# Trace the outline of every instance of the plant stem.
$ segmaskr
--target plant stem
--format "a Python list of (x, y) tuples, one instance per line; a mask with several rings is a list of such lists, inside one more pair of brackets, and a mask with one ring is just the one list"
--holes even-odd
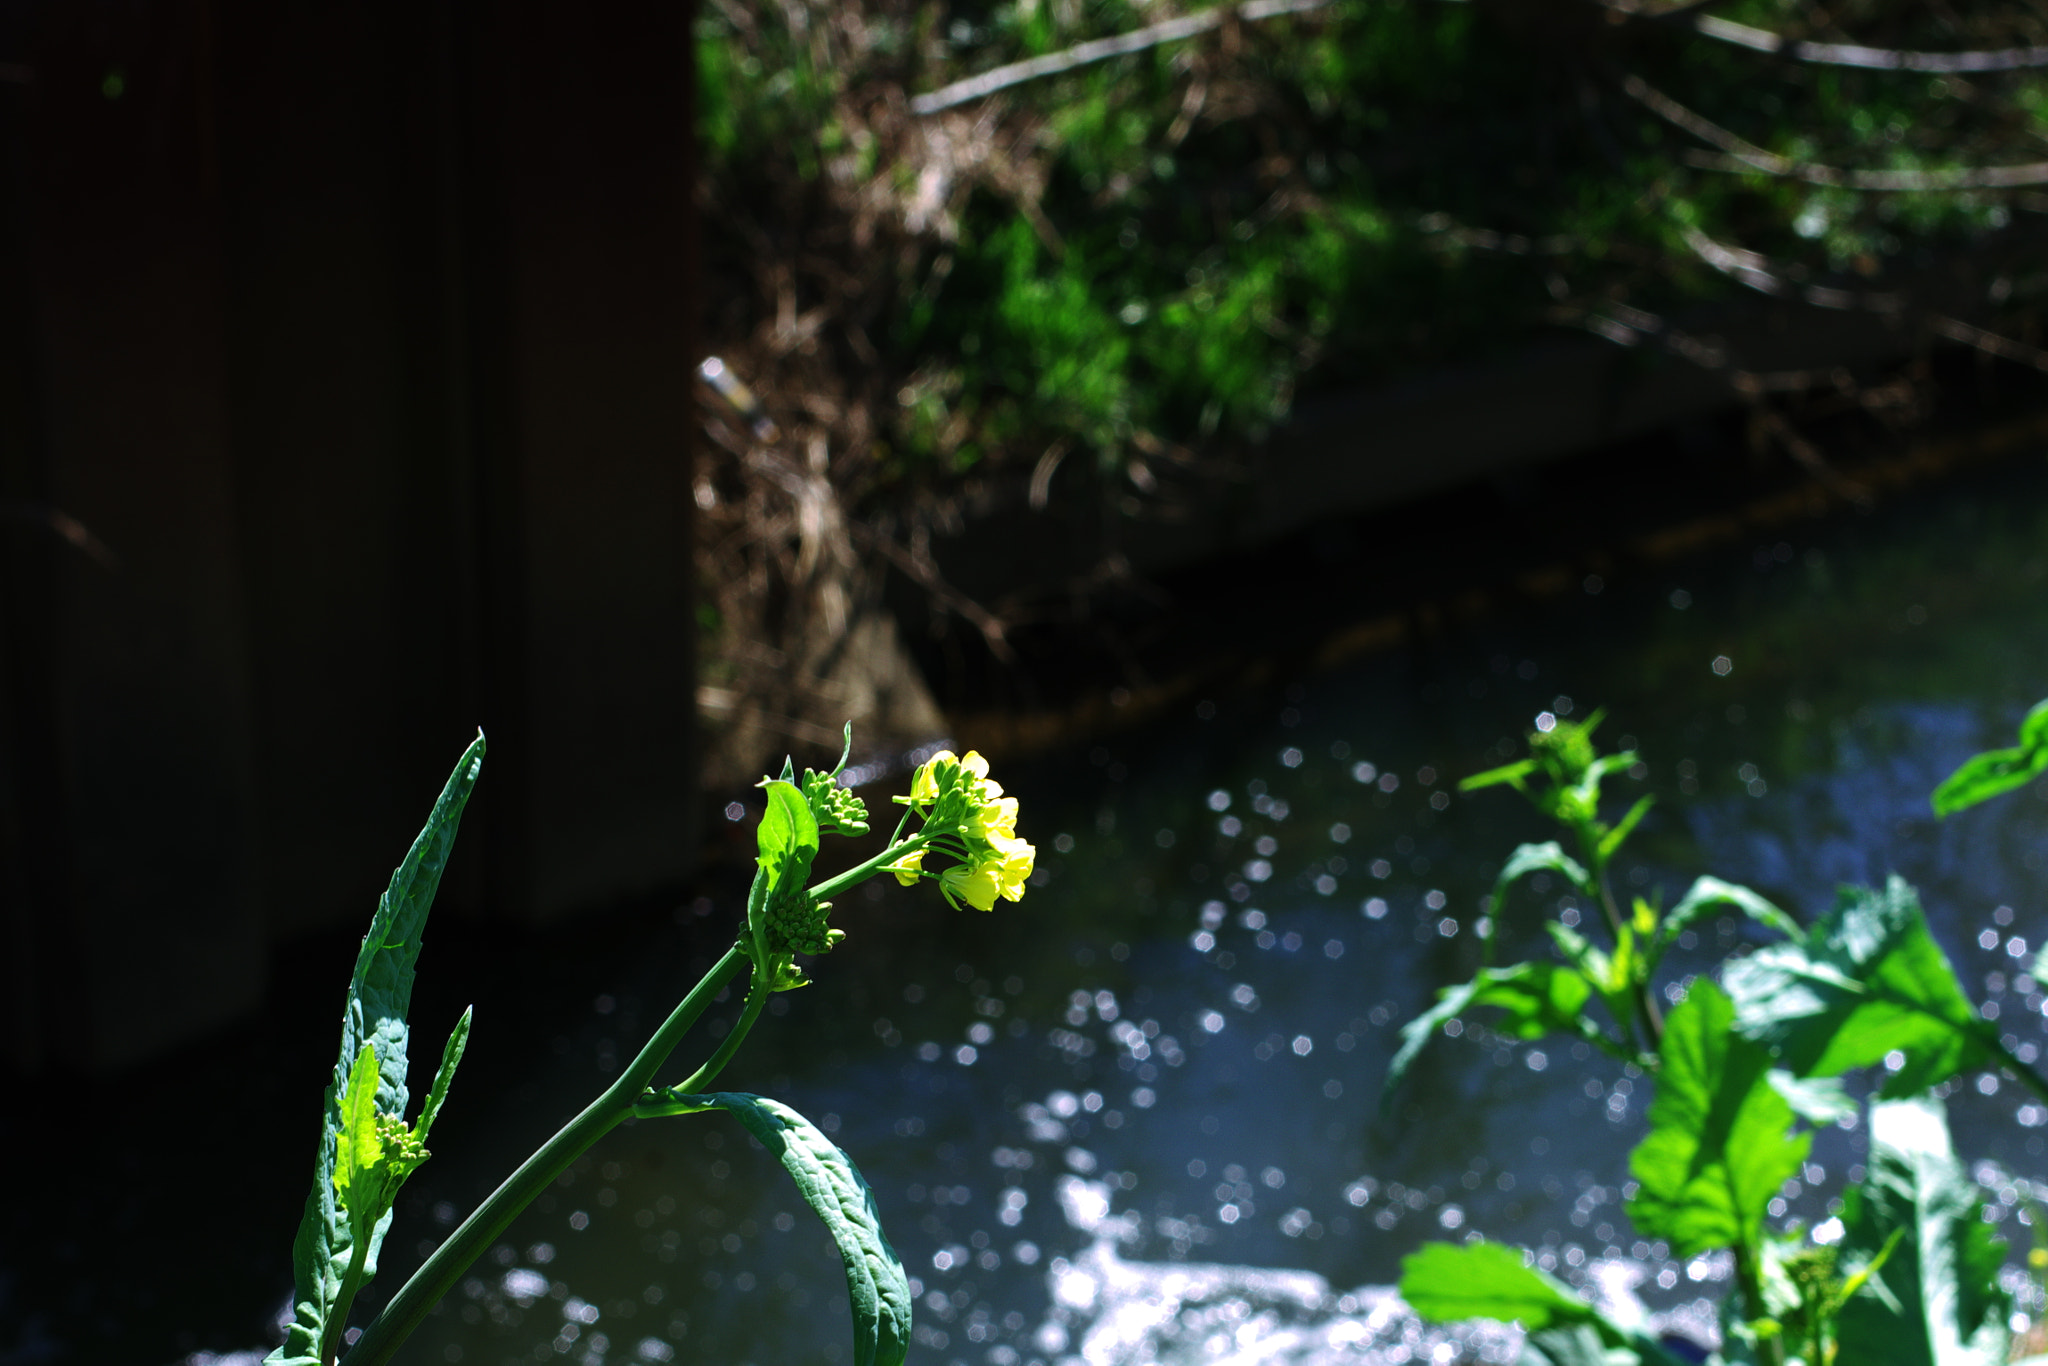
[(628, 1115), (657, 1070), (736, 970), (751, 961), (744, 949), (736, 944), (704, 975), (611, 1086), (523, 1162), (425, 1261), (376, 1317), (342, 1360), (343, 1366), (381, 1366), (503, 1230), (579, 1156)]
[[(1611, 890), (1606, 863), (1600, 856), (1598, 835), (1591, 827), (1581, 826), (1578, 831), (1582, 849), (1592, 872), (1601, 907), (1618, 949), (1624, 934), (1624, 923)], [(1663, 1025), (1662, 1014), (1647, 983), (1639, 979), (1632, 982), (1632, 991), (1637, 1009), (1642, 1018), (1651, 1053), (1660, 1050)]]
[(346, 1327), (348, 1315), (353, 1301), (361, 1287), (363, 1269), (366, 1263), (370, 1237), (362, 1236), (370, 1231), (351, 1229), (354, 1236), (351, 1258), (326, 1325), (326, 1331), (320, 1349), (320, 1361), (326, 1366), (336, 1361)]
[(730, 1060), (757, 1019), (768, 997), (774, 993), (765, 973), (757, 971), (753, 976), (741, 1017), (710, 1059), (673, 1090), (680, 1094), (698, 1094), (712, 1081)]
[[(1753, 1323), (1763, 1320), (1766, 1316), (1760, 1273), (1753, 1249), (1739, 1242), (1732, 1248), (1735, 1277), (1743, 1299), (1746, 1317)], [(1758, 1358), (1762, 1366), (1785, 1366), (1784, 1344), (1781, 1336), (1765, 1336), (1760, 1333), (1757, 1338)]]
[(898, 842), (893, 842), (881, 852), (862, 863), (820, 883), (809, 889), (808, 895), (819, 901), (828, 900), (858, 884), (882, 869), (887, 864), (906, 854), (928, 846), (935, 837), (931, 834), (921, 831)]

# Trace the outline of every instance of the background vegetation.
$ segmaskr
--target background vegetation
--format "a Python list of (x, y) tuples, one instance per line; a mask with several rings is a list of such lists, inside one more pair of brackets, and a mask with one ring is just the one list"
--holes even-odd
[[(738, 583), (732, 565), (756, 565), (745, 591), (714, 589), (713, 656), (722, 622), (791, 613), (807, 575), (803, 499), (842, 508), (871, 548), (925, 585), (939, 610), (967, 617), (1000, 650), (1001, 625), (941, 584), (920, 537), (988, 497), (1100, 497), (1113, 517), (1156, 510), (1163, 479), (1199, 474), (1261, 435), (1302, 396), (1525, 346), (1548, 329), (1576, 329), (1712, 369), (1752, 408), (1758, 439), (1826, 475), (1824, 458), (1798, 431), (1802, 416), (1849, 408), (1898, 424), (1924, 406), (1912, 371), (1757, 373), (1713, 335), (1710, 305), (1761, 292), (2048, 368), (2036, 345), (2046, 273), (2023, 264), (2043, 185), (2048, 9), (2023, 1), (1957, 9), (1890, 0), (1644, 5), (1634, 0), (1293, 0), (1211, 11), (1205, 30), (1103, 60), (1076, 62), (1105, 37), (1161, 38), (1205, 11), (1164, 0), (708, 4), (699, 25), (711, 346), (755, 389), (772, 426), (714, 419), (715, 456), (700, 479), (710, 582)], [(1037, 58), (1066, 68), (962, 99), (948, 85)]]

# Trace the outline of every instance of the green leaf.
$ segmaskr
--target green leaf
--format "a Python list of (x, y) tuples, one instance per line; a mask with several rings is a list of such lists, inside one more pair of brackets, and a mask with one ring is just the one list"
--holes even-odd
[(1618, 823), (1602, 836), (1599, 846), (1599, 860), (1604, 867), (1655, 803), (1652, 796), (1646, 795), (1638, 799)]
[[(456, 765), (422, 830), (383, 893), (362, 944), (346, 996), (338, 1058), (324, 1096), (322, 1133), (311, 1188), (294, 1244), (294, 1315), (285, 1340), (266, 1360), (291, 1366), (319, 1366), (320, 1345), (355, 1244), (336, 1193), (335, 1176), (343, 1120), (342, 1101), (352, 1072), (366, 1045), (374, 1047), (377, 1063), (376, 1112), (401, 1116), (407, 1107), (408, 1031), (406, 1017), (423, 931), (467, 800), (480, 772), (486, 742), (480, 733)], [(371, 1232), (364, 1270), (365, 1281), (375, 1273), (377, 1252), (389, 1224), (388, 1212)]]
[(767, 796), (767, 806), (757, 831), (759, 866), (770, 874), (771, 891), (790, 885), (790, 872), (796, 872), (795, 881), (801, 882), (819, 848), (819, 833), (808, 803), (794, 782), (779, 779), (763, 783)]
[(1930, 800), (1938, 819), (1976, 805), (2021, 786), (2048, 769), (2048, 699), (2032, 707), (2020, 725), (2018, 747), (1988, 751), (1971, 757), (1936, 788)]
[(898, 1366), (905, 1359), (911, 1330), (912, 1302), (904, 1270), (884, 1235), (872, 1193), (852, 1160), (798, 1112), (772, 1099), (741, 1093), (714, 1093), (674, 1099), (732, 1113), (783, 1165), (833, 1237), (844, 1263), (854, 1325), (854, 1366)]
[(1525, 1264), (1521, 1252), (1504, 1245), (1483, 1242), (1461, 1245), (1434, 1243), (1403, 1259), (1399, 1290), (1403, 1300), (1422, 1318), (1445, 1323), (1480, 1318), (1521, 1323), (1530, 1336), (1517, 1366), (1680, 1366), (1676, 1359), (1632, 1327), (1610, 1321), (1557, 1280)]
[(365, 1043), (350, 1074), (342, 1102), (333, 1178), (336, 1190), (347, 1210), (360, 1206), (360, 1196), (351, 1200), (351, 1188), (360, 1190), (360, 1178), (375, 1171), (381, 1151), (377, 1130), (376, 1096), (378, 1077), (378, 1060), (374, 1045)]
[(1566, 853), (1555, 840), (1541, 843), (1525, 843), (1515, 849), (1497, 877), (1491, 895), (1488, 908), (1491, 922), (1482, 948), (1490, 960), (1493, 942), (1504, 913), (1507, 892), (1513, 884), (1525, 877), (1540, 872), (1556, 872), (1563, 876), (1583, 894), (1589, 897), (1597, 895), (1595, 884), (1586, 869)]
[(1434, 1322), (1454, 1322), (1478, 1318), (1517, 1322), (1532, 1333), (1558, 1323), (1590, 1321), (1596, 1312), (1560, 1281), (1526, 1264), (1520, 1251), (1499, 1243), (1482, 1242), (1470, 1244), (1430, 1243), (1403, 1259), (1399, 1295), (1419, 1316)]
[(2010, 1305), (1997, 1280), (2006, 1250), (1982, 1217), (1983, 1197), (1955, 1157), (1940, 1102), (1918, 1099), (1873, 1103), (1870, 1112), (1870, 1150), (1865, 1181), (1847, 1194), (1843, 1212), (1845, 1256), (1876, 1256), (1895, 1235), (1904, 1234), (1874, 1274), (1873, 1284), (1844, 1304), (1837, 1321), (1841, 1362), (1884, 1362), (1888, 1366), (1998, 1366), (2006, 1360)]
[(1784, 1181), (1799, 1170), (1811, 1143), (1811, 1134), (1790, 1135), (1793, 1108), (1765, 1079), (1770, 1059), (1766, 1049), (1735, 1032), (1735, 1013), (1729, 998), (1709, 981), (1700, 980), (1666, 1020), (1656, 1094), (1648, 1113), (1652, 1131), (1631, 1154), (1630, 1168), (1640, 1187), (1628, 1210), (1639, 1232), (1668, 1240), (1679, 1258), (1720, 1247), (1759, 1245), (1767, 1205)]
[(1594, 990), (1575, 970), (1554, 964), (1525, 962), (1505, 969), (1482, 969), (1473, 981), (1441, 991), (1437, 1005), (1402, 1027), (1402, 1046), (1390, 1064), (1382, 1090), (1382, 1108), (1386, 1106), (1420, 1051), (1446, 1022), (1476, 1007), (1496, 1007), (1507, 1015), (1498, 1025), (1502, 1031), (1520, 1039), (1532, 1039), (1555, 1033), (1568, 1033), (1614, 1054), (1620, 1047), (1582, 1013)]
[(1461, 792), (1467, 792), (1505, 783), (1520, 788), (1523, 779), (1536, 770), (1537, 766), (1535, 760), (1525, 759), (1471, 776), (1461, 780), (1458, 785)]
[(445, 1042), (442, 1060), (422, 1109), (415, 1131), (420, 1142), (424, 1145), (430, 1129), (444, 1102), (457, 1067), (465, 1050), (471, 1024), (473, 1007), (467, 1007)]
[(1990, 1062), (1994, 1053), (1978, 1013), (1960, 987), (1949, 962), (1931, 936), (1914, 890), (1895, 875), (1883, 890), (1845, 889), (1835, 911), (1793, 942), (1770, 946), (1728, 965), (1723, 980), (1736, 1005), (1737, 1027), (1749, 1038), (1778, 1047), (1786, 1064), (1800, 1076), (1831, 1075), (1881, 1062), (1896, 1049), (1905, 1063), (1887, 1078), (1881, 1094), (1888, 1099), (1912, 1094)]
[(1731, 908), (1753, 920), (1791, 939), (1799, 939), (1803, 932), (1791, 916), (1751, 889), (1710, 876), (1702, 876), (1696, 880), (1683, 898), (1663, 918), (1658, 931), (1658, 952), (1700, 920), (1724, 907)]

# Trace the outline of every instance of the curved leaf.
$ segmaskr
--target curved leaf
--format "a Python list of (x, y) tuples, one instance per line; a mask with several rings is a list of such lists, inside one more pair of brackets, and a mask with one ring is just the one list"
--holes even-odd
[(1596, 1311), (1561, 1282), (1526, 1264), (1520, 1251), (1498, 1243), (1482, 1242), (1470, 1244), (1430, 1243), (1403, 1259), (1399, 1291), (1403, 1300), (1422, 1318), (1440, 1323), (1480, 1318), (1517, 1322), (1532, 1333), (1556, 1323), (1584, 1322), (1593, 1318)]
[(1929, 801), (1938, 819), (1976, 805), (2021, 786), (2048, 769), (2048, 699), (2033, 706), (2019, 726), (2019, 746), (1980, 753), (1971, 757), (1935, 789)]
[(1498, 1023), (1502, 1031), (1524, 1040), (1556, 1033), (1570, 1034), (1614, 1054), (1620, 1047), (1582, 1012), (1594, 989), (1576, 970), (1555, 964), (1526, 962), (1504, 969), (1482, 969), (1473, 981), (1441, 991), (1437, 1005), (1405, 1024), (1401, 1031), (1403, 1044), (1390, 1064), (1382, 1090), (1383, 1110), (1414, 1060), (1442, 1025), (1473, 1008), (1491, 1006), (1506, 1012), (1506, 1019)]
[(1555, 840), (1541, 843), (1525, 843), (1515, 849), (1497, 877), (1488, 904), (1489, 916), (1492, 922), (1483, 941), (1483, 950), (1487, 961), (1491, 959), (1493, 940), (1502, 916), (1507, 891), (1516, 882), (1527, 876), (1540, 872), (1555, 872), (1561, 874), (1581, 893), (1590, 897), (1597, 894), (1593, 879), (1584, 867), (1568, 855)]
[(1658, 954), (1681, 933), (1712, 912), (1728, 907), (1791, 939), (1799, 939), (1803, 932), (1791, 916), (1751, 889), (1710, 876), (1702, 876), (1696, 880), (1683, 898), (1663, 918), (1657, 932)]
[(730, 1112), (780, 1161), (832, 1235), (844, 1263), (854, 1327), (854, 1366), (898, 1366), (905, 1359), (911, 1330), (912, 1302), (905, 1274), (882, 1229), (872, 1194), (852, 1160), (797, 1111), (772, 1099), (741, 1093), (715, 1093), (671, 1098), (704, 1109), (720, 1109)]
[(1641, 1327), (1610, 1320), (1556, 1279), (1525, 1264), (1521, 1251), (1499, 1244), (1483, 1242), (1463, 1245), (1434, 1243), (1403, 1259), (1399, 1293), (1420, 1317), (1441, 1323), (1480, 1318), (1519, 1322), (1530, 1335), (1516, 1366), (1678, 1366), (1678, 1360), (1642, 1334)]
[[(343, 1102), (351, 1072), (366, 1048), (373, 1048), (378, 1080), (374, 1111), (402, 1116), (409, 1100), (407, 1085), (409, 1029), (406, 1016), (424, 929), (467, 800), (480, 773), (486, 743), (480, 732), (456, 765), (425, 824), (379, 900), (347, 990), (339, 1053), (323, 1101), (323, 1131), (316, 1159), (313, 1184), (294, 1243), (294, 1315), (285, 1340), (266, 1361), (294, 1366), (319, 1366), (319, 1351), (353, 1251), (353, 1238), (334, 1186), (338, 1144), (344, 1123)], [(375, 1274), (377, 1251), (391, 1222), (388, 1212), (371, 1232), (363, 1279)]]

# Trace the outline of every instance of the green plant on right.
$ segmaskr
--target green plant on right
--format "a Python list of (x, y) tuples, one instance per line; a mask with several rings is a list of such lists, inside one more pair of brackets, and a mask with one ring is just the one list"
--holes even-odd
[[(1830, 912), (1805, 928), (1753, 890), (1704, 876), (1669, 910), (1638, 896), (1625, 914), (1613, 896), (1607, 870), (1650, 806), (1641, 798), (1610, 822), (1603, 812), (1603, 779), (1636, 768), (1633, 752), (1602, 755), (1592, 739), (1600, 714), (1579, 722), (1543, 716), (1526, 759), (1467, 778), (1465, 790), (1507, 784), (1567, 830), (1578, 858), (1556, 841), (1517, 847), (1498, 876), (1484, 933), (1484, 967), (1407, 1025), (1382, 1098), (1387, 1102), (1431, 1038), (1452, 1020), (1485, 1008), (1495, 1031), (1526, 1040), (1559, 1034), (1594, 1044), (1650, 1078), (1649, 1131), (1630, 1155), (1627, 1212), (1638, 1233), (1683, 1259), (1724, 1252), (1732, 1261), (1734, 1292), (1723, 1305), (1718, 1366), (2002, 1366), (2010, 1350), (2010, 1297), (1998, 1282), (2006, 1251), (1951, 1144), (1941, 1097), (1959, 1076), (1996, 1068), (2048, 1101), (2048, 1081), (2021, 1060), (1968, 996), (1928, 927), (1915, 891), (1896, 876), (1880, 888), (1844, 887)], [(1609, 1319), (1534, 1266), (1533, 1254), (1476, 1242), (1426, 1247), (1405, 1261), (1401, 1292), (1423, 1317), (1515, 1319), (1529, 1332), (1520, 1366), (1658, 1366), (1678, 1360), (1643, 1325)], [(1842, 1194), (1838, 1215), (1811, 1229), (1773, 1227), (1771, 1205), (1787, 1182), (1803, 1177), (1815, 1128), (1859, 1119), (1870, 1133), (1865, 1177)], [(1513, 883), (1538, 872), (1561, 875), (1572, 891), (1546, 926), (1558, 958), (1492, 967), (1493, 940)], [(1963, 810), (2048, 768), (2048, 703), (2023, 723), (2020, 747), (1973, 758), (1935, 794), (1937, 811)], [(1666, 952), (1701, 917), (1725, 909), (1748, 916), (1775, 939), (1709, 975), (1659, 978)], [(1573, 924), (1579, 900), (1601, 907), (1609, 942), (1597, 946)], [(1844, 1086), (1851, 1075), (1868, 1074), (1874, 1094), (1860, 1106)]]

